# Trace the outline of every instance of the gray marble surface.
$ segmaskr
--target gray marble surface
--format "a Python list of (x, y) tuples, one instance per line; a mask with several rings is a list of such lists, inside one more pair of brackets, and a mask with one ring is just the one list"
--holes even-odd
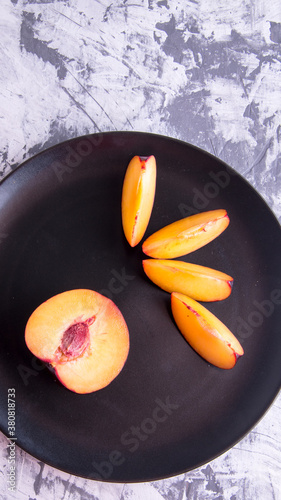
[[(23, 161), (52, 145), (73, 137), (100, 131), (129, 130), (151, 132), (182, 139), (216, 155), (242, 174), (259, 192), (281, 221), (281, 5), (279, 0), (231, 0), (227, 2), (220, 0), (115, 0), (1, 0), (0, 75), (0, 173), (1, 179)], [(116, 484), (82, 479), (57, 470), (40, 462), (18, 448), (16, 453), (17, 492), (9, 492), (7, 482), (7, 437), (0, 435), (0, 499), (129, 500), (207, 499), (218, 500), (281, 500), (281, 399), (280, 395), (258, 425), (232, 449), (206, 465), (185, 474), (155, 482), (132, 484)]]

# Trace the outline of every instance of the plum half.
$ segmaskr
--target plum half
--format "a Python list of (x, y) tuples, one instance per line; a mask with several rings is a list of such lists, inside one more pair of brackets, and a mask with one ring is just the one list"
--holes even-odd
[(25, 331), (25, 341), (28, 348), (35, 356), (47, 364), (54, 372), (61, 383), (71, 391), (82, 394), (93, 392), (102, 389), (111, 383), (121, 371), (126, 361), (129, 351), (129, 334), (126, 322), (119, 308), (108, 298), (94, 291), (86, 289), (78, 289), (64, 292), (54, 296), (37, 307), (28, 320)]

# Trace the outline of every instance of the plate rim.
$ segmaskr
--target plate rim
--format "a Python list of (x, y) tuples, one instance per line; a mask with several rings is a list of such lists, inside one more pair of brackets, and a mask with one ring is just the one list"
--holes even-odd
[[(266, 209), (277, 224), (280, 230), (280, 224), (276, 214), (256, 188), (239, 172), (222, 160), (211, 153), (199, 147), (182, 140), (168, 136), (152, 133), (133, 131), (108, 131), (89, 134), (68, 139), (46, 148), (20, 163), (17, 167), (7, 173), (0, 181), (0, 188), (8, 178), (14, 175), (28, 163), (35, 160), (39, 157), (52, 151), (59, 147), (63, 146), (78, 140), (82, 140), (91, 136), (112, 136), (133, 135), (138, 136), (140, 135), (144, 137), (148, 135), (152, 138), (168, 141), (172, 141), (196, 150), (201, 153), (210, 157), (227, 169), (231, 169), (234, 175), (239, 177), (241, 181), (251, 189), (264, 205)], [(264, 417), (271, 408), (280, 392), (281, 386), (281, 376), (280, 379), (280, 386), (271, 400), (265, 411), (262, 411), (258, 418), (249, 427), (247, 431), (232, 444), (208, 460), (208, 462), (204, 461), (194, 467), (177, 472), (170, 476), (165, 475), (161, 477), (145, 479), (129, 479), (123, 480), (113, 479), (115, 483), (137, 483), (147, 481), (161, 480), (169, 477), (173, 477), (202, 466), (217, 458), (228, 451), (248, 435), (251, 431)], [(63, 472), (68, 472), (62, 468), (53, 465), (49, 462), (44, 460), (44, 463), (54, 468)], [(31, 454), (25, 446), (17, 445), (24, 451), (32, 456), (36, 459), (37, 457)], [(112, 482), (112, 479), (103, 478), (99, 481), (108, 482)], [(81, 476), (79, 473), (79, 477), (83, 477), (87, 479), (96, 480), (87, 476)], [(1, 427), (1, 432), (9, 439), (7, 434)]]

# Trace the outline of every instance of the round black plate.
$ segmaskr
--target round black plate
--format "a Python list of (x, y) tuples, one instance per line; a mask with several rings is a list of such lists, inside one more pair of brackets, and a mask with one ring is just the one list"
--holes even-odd
[[(36, 458), (61, 470), (83, 477), (115, 482), (146, 481), (178, 474), (203, 464), (230, 448), (250, 430), (264, 414), (279, 391), (281, 380), (280, 362), (281, 356), (281, 235), (279, 223), (259, 195), (242, 177), (216, 158), (188, 144), (172, 139), (145, 133), (117, 132), (77, 138), (49, 149), (26, 162), (0, 184), (0, 357), (0, 428), (7, 436), (8, 395), (15, 391), (16, 436), (18, 445)], [(192, 350), (177, 329), (171, 315), (169, 294), (149, 282), (142, 269), (142, 245), (131, 250), (123, 235), (120, 212), (122, 183), (128, 163), (133, 156), (155, 154), (158, 169), (155, 205), (145, 237), (165, 225), (190, 214), (224, 207), (229, 213), (230, 225), (218, 239), (182, 259), (222, 270), (234, 277), (233, 292), (227, 300), (206, 305), (238, 336), (246, 353), (232, 370), (222, 370), (210, 365)], [(109, 296), (120, 308), (128, 324), (131, 342), (129, 357), (120, 375), (106, 389), (87, 395), (77, 395), (64, 388), (24, 345), (24, 329), (29, 316), (39, 304), (55, 294), (74, 288), (90, 288)]]

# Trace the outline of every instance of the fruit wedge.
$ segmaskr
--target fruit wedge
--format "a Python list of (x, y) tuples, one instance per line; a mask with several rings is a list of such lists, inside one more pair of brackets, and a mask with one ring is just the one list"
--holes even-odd
[(144, 253), (149, 256), (155, 258), (166, 259), (180, 257), (196, 250), (209, 243), (222, 233), (227, 227), (229, 223), (229, 218), (225, 209), (218, 209), (211, 211), (205, 212), (187, 217), (179, 220), (159, 230), (147, 238), (144, 242), (142, 248)]
[(176, 260), (152, 259), (147, 259), (143, 261), (143, 267), (146, 274), (150, 280), (164, 290), (170, 293), (175, 292), (183, 293), (196, 300), (203, 301), (216, 301), (225, 299), (230, 295), (232, 288), (233, 278), (225, 273), (203, 266)]
[(181, 293), (173, 292), (171, 295), (172, 314), (178, 327), (182, 334), (194, 350), (201, 356), (210, 363), (220, 368), (227, 369), (231, 369), (235, 365), (238, 358), (244, 354), (243, 349), (236, 337), (232, 333), (218, 318), (203, 306), (191, 298)]
[(61, 382), (71, 391), (82, 394), (99, 390), (108, 385), (121, 371), (127, 358), (129, 350), (129, 335), (126, 323), (118, 307), (109, 299), (94, 291), (85, 289), (65, 291), (53, 297), (40, 305), (31, 315), (26, 325), (25, 334), (26, 345), (33, 354), (47, 364)]
[(154, 202), (156, 186), (156, 162), (154, 156), (145, 157), (135, 156), (130, 162), (127, 168), (123, 184), (121, 207), (122, 211), (122, 221), (124, 233), (127, 240), (132, 247), (136, 246), (143, 237), (148, 225), (150, 218)]

